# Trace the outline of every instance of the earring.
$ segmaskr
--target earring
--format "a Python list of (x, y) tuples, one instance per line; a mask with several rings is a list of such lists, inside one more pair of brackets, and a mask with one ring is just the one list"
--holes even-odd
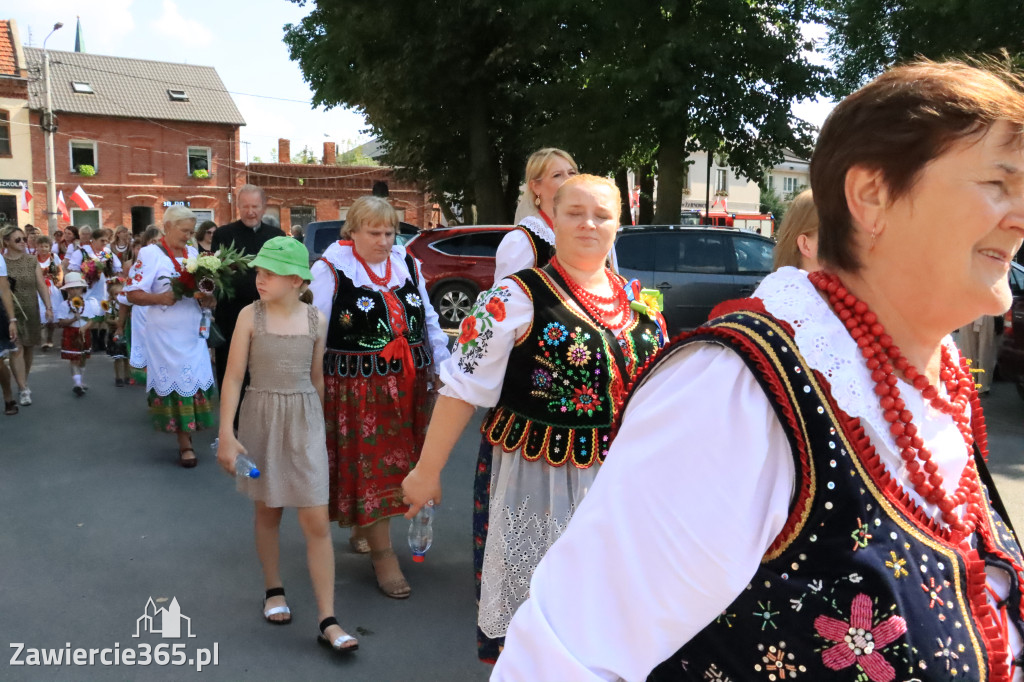
[(535, 206), (540, 207), (541, 203), (541, 201), (539, 197), (535, 197), (535, 202), (534, 200)]
[(877, 222), (872, 225), (871, 238), (869, 248), (869, 252), (872, 251), (875, 245), (877, 225)]

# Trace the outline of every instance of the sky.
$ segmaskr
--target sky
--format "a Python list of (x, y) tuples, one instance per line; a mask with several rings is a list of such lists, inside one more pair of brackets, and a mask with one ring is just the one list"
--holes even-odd
[[(322, 153), (324, 141), (335, 141), (342, 152), (368, 140), (365, 121), (359, 112), (338, 108), (327, 111), (310, 106), (312, 95), (297, 64), (291, 61), (282, 39), (284, 24), (298, 22), (308, 13), (313, 0), (304, 7), (288, 0), (102, 0), (89, 3), (78, 0), (36, 0), (15, 3), (13, 13), (4, 17), (15, 19), (24, 46), (40, 47), (56, 21), (65, 24), (47, 42), (48, 49), (74, 50), (76, 17), (81, 17), (86, 53), (214, 66), (247, 122), (241, 131), (243, 161), (258, 156), (264, 161), (277, 161), (272, 154), (279, 138), (289, 138), (293, 155), (307, 145), (318, 158)], [(832, 102), (802, 102), (795, 105), (793, 113), (819, 127), (833, 106)]]

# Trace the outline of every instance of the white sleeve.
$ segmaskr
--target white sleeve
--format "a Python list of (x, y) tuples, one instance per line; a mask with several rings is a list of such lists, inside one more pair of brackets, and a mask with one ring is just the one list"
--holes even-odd
[(504, 279), (492, 288), (481, 293), (469, 315), (464, 319), (451, 357), (440, 366), (440, 377), (444, 385), (439, 393), (480, 407), (494, 407), (500, 396), (510, 353), (516, 341), (529, 327), (533, 319), (533, 303), (523, 290), (512, 280)]
[(92, 319), (104, 316), (104, 312), (99, 302), (92, 296), (84, 298), (84, 307), (82, 315), (82, 319)]
[(514, 229), (505, 236), (499, 244), (496, 254), (496, 261), (494, 282), (497, 282), (521, 270), (534, 267), (536, 262), (532, 244), (528, 236), (520, 229)]
[(69, 261), (68, 270), (71, 271), (81, 271), (84, 250), (82, 248), (78, 248), (71, 253), (68, 257), (68, 263)]
[(413, 258), (417, 272), (418, 292), (423, 304), (425, 312), (425, 330), (428, 342), (430, 346), (434, 363), (434, 368), (437, 369), (441, 363), (447, 360), (451, 354), (448, 350), (449, 337), (440, 327), (438, 315), (434, 309), (428, 295), (424, 278), (422, 272), (422, 263), (417, 259)]
[(331, 272), (329, 267), (321, 260), (317, 260), (311, 267), (312, 280), (309, 287), (313, 295), (313, 304), (330, 320), (335, 292), (335, 277)]
[(0, 253), (0, 276), (6, 277), (8, 274), (6, 262), (5, 258)]
[(116, 254), (111, 253), (112, 261), (112, 271), (114, 274), (118, 274), (122, 272), (122, 263)]
[(126, 293), (133, 291), (140, 291), (148, 293), (155, 293), (155, 288), (158, 283), (157, 278), (159, 253), (151, 247), (146, 247), (140, 251), (139, 256), (131, 268), (129, 280), (123, 290)]
[(562, 536), (539, 564), (531, 583), (531, 598), (517, 610), (491, 680), (641, 680), (718, 616), (748, 584), (766, 550), (785, 524), (795, 487), (795, 469), (786, 435), (760, 385), (739, 356), (723, 347), (704, 344), (684, 348), (651, 375), (630, 401), (621, 427), (599, 475)]

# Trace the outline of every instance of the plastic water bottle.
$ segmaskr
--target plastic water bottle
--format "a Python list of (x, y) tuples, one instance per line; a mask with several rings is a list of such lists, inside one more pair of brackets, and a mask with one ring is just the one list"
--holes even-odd
[(199, 329), (199, 336), (204, 339), (208, 339), (210, 334), (210, 325), (212, 318), (212, 311), (207, 308), (203, 308)]
[(240, 454), (236, 456), (235, 465), (235, 476), (241, 478), (248, 478), (255, 479), (260, 477), (260, 471), (251, 460)]
[(408, 541), (413, 557), (413, 562), (424, 562), (426, 553), (432, 544), (433, 534), (432, 524), (434, 513), (433, 501), (430, 501), (424, 505), (410, 523), (408, 534)]

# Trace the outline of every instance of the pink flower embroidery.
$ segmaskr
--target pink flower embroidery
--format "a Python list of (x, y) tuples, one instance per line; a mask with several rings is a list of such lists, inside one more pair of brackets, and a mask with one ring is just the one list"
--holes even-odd
[(895, 678), (895, 671), (879, 651), (908, 631), (903, 617), (893, 616), (877, 625), (872, 627), (873, 615), (872, 602), (867, 594), (862, 593), (853, 598), (849, 623), (823, 615), (816, 617), (814, 624), (819, 635), (837, 644), (822, 652), (823, 664), (831, 670), (840, 670), (856, 664), (864, 671), (872, 682), (892, 682)]

